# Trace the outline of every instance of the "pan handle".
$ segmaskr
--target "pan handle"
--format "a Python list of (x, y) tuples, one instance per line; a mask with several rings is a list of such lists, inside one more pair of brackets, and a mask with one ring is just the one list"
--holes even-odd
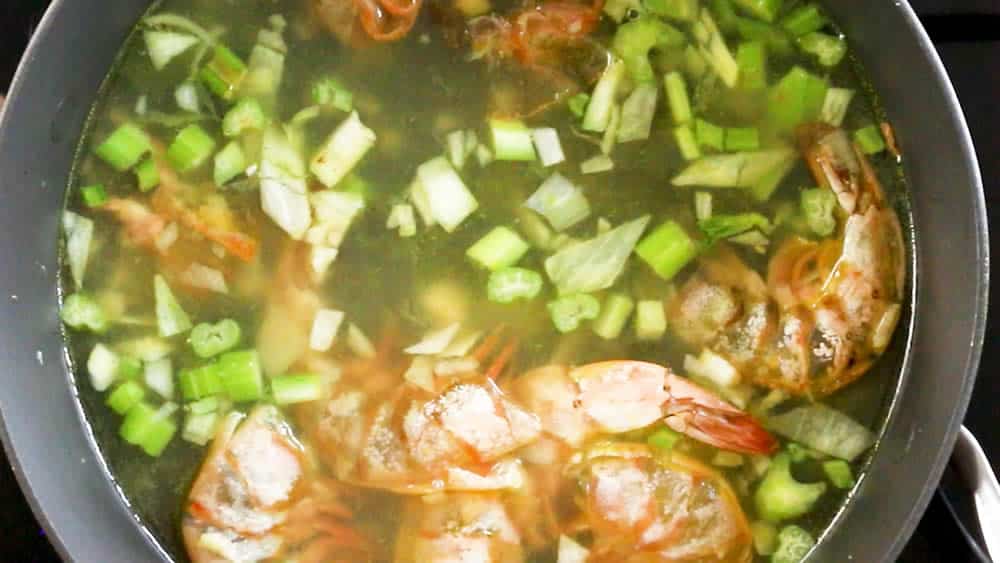
[(972, 495), (977, 512), (980, 529), (990, 556), (992, 560), (1000, 562), (1000, 485), (989, 461), (978, 441), (964, 425), (960, 430), (952, 458), (962, 478)]

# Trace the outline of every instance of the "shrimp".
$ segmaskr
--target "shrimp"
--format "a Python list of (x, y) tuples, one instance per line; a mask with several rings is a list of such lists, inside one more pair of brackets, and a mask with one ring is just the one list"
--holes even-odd
[(422, 0), (309, 0), (309, 5), (313, 15), (320, 25), (344, 43), (355, 47), (364, 45), (370, 40), (381, 42), (398, 41), (407, 35), (415, 23), (421, 9)]
[(524, 559), (519, 531), (510, 516), (502, 498), (496, 493), (441, 493), (409, 499), (404, 510), (403, 523), (398, 533), (394, 562), (399, 563), (521, 563)]
[(737, 497), (723, 476), (700, 462), (676, 452), (658, 453), (641, 444), (605, 443), (595, 445), (575, 455), (567, 472), (579, 485), (578, 496), (587, 527), (594, 537), (588, 561), (640, 562), (647, 561), (741, 563), (751, 561), (752, 538), (747, 520)]

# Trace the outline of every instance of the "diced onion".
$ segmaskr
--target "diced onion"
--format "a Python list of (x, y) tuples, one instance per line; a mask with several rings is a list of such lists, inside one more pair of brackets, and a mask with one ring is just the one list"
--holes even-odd
[(376, 357), (376, 351), (374, 346), (370, 340), (359, 327), (353, 324), (348, 324), (347, 342), (348, 346), (354, 353), (360, 357), (370, 359)]
[(316, 276), (321, 277), (325, 275), (339, 254), (339, 249), (335, 248), (320, 246), (313, 246), (311, 252), (310, 260), (312, 269)]
[(413, 355), (436, 355), (442, 353), (454, 339), (457, 334), (460, 327), (459, 323), (454, 323), (444, 328), (436, 331), (425, 336), (425, 338), (418, 343), (405, 349), (404, 352)]
[(687, 354), (684, 359), (684, 369), (689, 375), (706, 379), (722, 387), (732, 387), (740, 382), (740, 374), (732, 364), (724, 358), (705, 348), (698, 358)]
[(144, 380), (147, 386), (158, 394), (163, 398), (168, 400), (173, 398), (174, 391), (173, 370), (172, 364), (170, 358), (162, 358), (157, 360), (146, 363), (144, 367)]
[(404, 379), (416, 386), (428, 392), (435, 393), (433, 365), (433, 359), (427, 356), (417, 356), (412, 362), (410, 366), (404, 374)]
[(469, 216), (478, 209), (478, 202), (449, 162), (444, 157), (439, 157), (422, 164), (417, 171), (418, 183), (414, 184), (422, 192), (422, 196), (415, 194), (414, 203), (421, 209), (421, 201), (425, 203), (430, 216), (448, 232), (452, 232)]
[(581, 189), (559, 173), (555, 173), (544, 181), (537, 191), (530, 196), (525, 205), (545, 217), (555, 230), (560, 231), (568, 229), (587, 218), (591, 213), (589, 202), (583, 194)]
[(175, 89), (175, 100), (179, 108), (188, 112), (197, 113), (200, 109), (199, 104), (197, 88), (192, 82), (184, 82)]
[(540, 128), (532, 130), (532, 137), (541, 163), (546, 167), (555, 165), (565, 161), (565, 155), (563, 151), (557, 130), (553, 128)]
[(118, 356), (110, 348), (99, 342), (92, 350), (87, 361), (87, 368), (90, 378), (91, 384), (95, 390), (102, 392), (108, 389), (114, 381), (118, 370), (119, 362)]
[(155, 245), (159, 252), (164, 253), (175, 243), (179, 235), (179, 229), (176, 223), (172, 222), (165, 227), (156, 238)]
[(376, 134), (362, 123), (355, 110), (333, 133), (323, 147), (313, 158), (310, 165), (310, 170), (326, 187), (331, 188), (340, 182), (361, 160), (370, 149), (376, 144)]
[(606, 172), (610, 171), (614, 169), (614, 164), (611, 158), (604, 154), (599, 154), (581, 163), (580, 169), (583, 174), (592, 174)]
[(224, 276), (221, 271), (208, 267), (198, 263), (192, 263), (181, 275), (182, 281), (190, 286), (223, 294), (228, 294), (228, 287)]
[(310, 347), (312, 350), (324, 352), (329, 350), (332, 346), (340, 326), (343, 321), (345, 314), (341, 311), (330, 309), (321, 309), (315, 314), (310, 336)]
[(566, 535), (560, 535), (558, 547), (558, 552), (557, 563), (586, 563), (590, 555), (590, 551)]
[(67, 260), (71, 274), (77, 288), (82, 289), (94, 231), (94, 224), (92, 220), (67, 210), (63, 215), (63, 226), (66, 236), (66, 246)]
[(416, 221), (413, 206), (408, 204), (395, 204), (391, 210), (385, 226), (389, 229), (398, 229), (400, 237), (410, 237), (416, 235)]

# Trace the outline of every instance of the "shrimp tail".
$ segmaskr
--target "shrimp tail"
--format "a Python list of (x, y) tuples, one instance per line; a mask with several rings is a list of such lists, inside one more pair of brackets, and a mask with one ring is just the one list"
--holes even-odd
[(742, 453), (767, 455), (773, 453), (779, 447), (776, 439), (751, 416), (745, 413), (725, 412), (697, 407), (665, 418), (667, 426), (690, 437), (718, 448)]

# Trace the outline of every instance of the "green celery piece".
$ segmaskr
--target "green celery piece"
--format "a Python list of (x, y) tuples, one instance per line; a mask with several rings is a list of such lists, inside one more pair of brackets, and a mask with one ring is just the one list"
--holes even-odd
[(172, 167), (180, 172), (186, 172), (196, 169), (206, 162), (215, 150), (216, 142), (208, 133), (197, 124), (193, 124), (186, 127), (179, 132), (168, 149), (167, 156)]
[(128, 443), (142, 448), (147, 454), (153, 457), (158, 457), (169, 443), (177, 429), (176, 424), (168, 417), (162, 416), (160, 412), (145, 403), (140, 402), (132, 407), (127, 413), (119, 431), (120, 436)]
[(806, 556), (815, 544), (815, 540), (807, 531), (800, 527), (795, 525), (785, 526), (778, 534), (777, 539), (777, 546), (771, 557), (771, 563), (800, 563)]
[(143, 366), (142, 361), (131, 356), (124, 355), (120, 355), (119, 360), (117, 374), (118, 379), (124, 380), (137, 379), (143, 372)]
[(785, 30), (777, 26), (744, 17), (736, 17), (734, 24), (737, 34), (747, 41), (758, 41), (764, 43), (771, 54), (779, 56), (788, 56), (794, 52), (792, 39)]
[(681, 225), (669, 219), (648, 235), (636, 246), (635, 253), (642, 259), (662, 278), (669, 281), (700, 253), (699, 246), (687, 233)]
[(249, 130), (260, 131), (264, 129), (267, 123), (266, 115), (262, 106), (259, 101), (253, 98), (243, 98), (234, 105), (226, 114), (223, 119), (222, 127), (223, 133), (226, 137), (235, 137)]
[(220, 368), (218, 363), (212, 363), (200, 367), (181, 371), (179, 379), (182, 395), (186, 401), (195, 401), (214, 396), (224, 391), (220, 377)]
[(606, 298), (601, 306), (600, 314), (592, 323), (592, 331), (604, 340), (611, 340), (616, 338), (620, 335), (635, 307), (635, 302), (629, 296), (619, 293), (613, 293)]
[(854, 131), (854, 139), (861, 151), (868, 155), (878, 154), (886, 149), (886, 145), (881, 132), (875, 125), (869, 125)]
[(699, 222), (699, 229), (704, 233), (709, 244), (756, 229), (766, 233), (772, 229), (771, 223), (767, 217), (755, 212), (746, 212), (746, 213), (727, 215), (717, 214)]
[(699, 145), (718, 151), (724, 150), (725, 146), (725, 129), (700, 118), (695, 120), (695, 137)]
[(822, 468), (828, 479), (833, 486), (839, 489), (849, 489), (853, 487), (855, 483), (855, 479), (853, 473), (849, 464), (843, 460), (827, 460), (822, 463)]
[(103, 142), (94, 149), (95, 154), (119, 172), (125, 172), (137, 164), (143, 156), (151, 152), (152, 146), (149, 138), (145, 132), (135, 124), (127, 123), (117, 129)]
[(791, 133), (798, 125), (817, 120), (824, 103), (828, 87), (827, 80), (814, 75), (796, 65), (776, 84), (769, 90), (768, 99), (767, 120), (778, 133)]
[(776, 172), (786, 173), (790, 164), (794, 164), (797, 155), (795, 151), (789, 148), (777, 148), (759, 151), (721, 154), (706, 156), (691, 164), (671, 180), (675, 186), (692, 186), (722, 188), (752, 188), (771, 179)]
[(222, 187), (230, 181), (246, 171), (248, 164), (244, 153), (238, 141), (232, 141), (214, 156), (214, 168), (213, 179), (217, 187)]
[(682, 437), (681, 434), (667, 427), (661, 427), (647, 437), (647, 444), (654, 449), (666, 452), (670, 451)]
[(258, 356), (254, 349), (234, 352), (228, 352), (222, 355), (219, 360), (220, 377), (223, 387), (231, 400), (235, 402), (246, 402), (260, 400), (264, 395), (263, 377)]
[(488, 299), (493, 302), (505, 304), (511, 303), (517, 300), (529, 300), (534, 298), (540, 293), (544, 283), (541, 275), (534, 271), (521, 268), (509, 267), (492, 272), (489, 278), (487, 288)]
[(145, 396), (145, 392), (142, 386), (134, 381), (126, 381), (118, 386), (113, 392), (109, 394), (106, 400), (106, 405), (119, 415), (124, 415), (134, 406), (140, 403)]
[(685, 35), (676, 28), (654, 17), (645, 16), (640, 17), (619, 26), (612, 43), (612, 50), (622, 58), (628, 70), (629, 74), (635, 82), (649, 82), (655, 80), (655, 74), (649, 59), (649, 54), (652, 49), (667, 49), (684, 46), (687, 41)]
[(340, 81), (332, 77), (326, 77), (317, 81), (312, 88), (312, 97), (315, 104), (322, 106), (330, 106), (344, 112), (351, 112), (353, 109), (353, 95), (348, 89), (344, 87)]
[(697, 159), (701, 157), (701, 153), (699, 149), (695, 134), (691, 130), (690, 126), (686, 125), (681, 125), (674, 130), (675, 139), (678, 145), (679, 150), (683, 158), (689, 161)]
[(316, 374), (299, 374), (278, 377), (271, 380), (272, 394), (277, 405), (285, 405), (316, 401), (322, 399), (325, 394), (325, 388), (323, 376)]
[(753, 543), (755, 551), (760, 555), (767, 556), (772, 554), (776, 548), (778, 531), (775, 526), (767, 522), (758, 520), (751, 523), (751, 534), (753, 538)]
[(650, 13), (660, 16), (684, 22), (689, 22), (693, 20), (697, 17), (699, 6), (699, 0), (643, 0), (642, 4), (643, 8)]
[(774, 21), (782, 7), (782, 0), (733, 0), (733, 3), (742, 10), (752, 16), (770, 23)]
[(533, 161), (537, 159), (531, 132), (522, 121), (515, 120), (490, 119), (490, 127), (495, 159), (502, 161)]
[(217, 45), (214, 50), (213, 57), (201, 71), (199, 76), (205, 85), (216, 95), (224, 100), (229, 101), (233, 99), (241, 83), (247, 72), (247, 66), (239, 57), (228, 48), (222, 45)]
[(693, 118), (692, 110), (687, 85), (681, 73), (675, 71), (667, 74), (664, 78), (664, 84), (668, 102), (674, 121), (677, 125), (682, 125), (687, 123)]
[(636, 315), (635, 328), (636, 336), (639, 340), (648, 341), (652, 341), (660, 339), (665, 333), (667, 328), (667, 322), (663, 302), (656, 300), (646, 300), (637, 302), (636, 309)]
[(829, 68), (837, 66), (845, 57), (847, 50), (847, 42), (842, 38), (823, 33), (813, 32), (799, 37), (797, 41), (801, 50), (814, 56), (820, 65)]
[(720, 29), (728, 33), (733, 32), (736, 28), (736, 21), (738, 17), (736, 13), (731, 0), (711, 0), (710, 4), (710, 8), (715, 17)]
[(201, 323), (195, 326), (191, 331), (189, 337), (190, 345), (197, 356), (204, 359), (210, 358), (232, 349), (238, 345), (241, 337), (240, 325), (233, 319), (224, 319), (215, 324)]
[(809, 3), (799, 6), (790, 12), (780, 20), (779, 25), (784, 29), (795, 37), (799, 37), (809, 33), (818, 31), (824, 27), (828, 22), (821, 8), (816, 3)]
[(780, 452), (772, 461), (765, 476), (754, 494), (754, 501), (758, 515), (770, 522), (777, 523), (802, 517), (813, 509), (827, 489), (827, 483), (803, 483), (796, 480), (791, 472), (791, 460), (788, 452)]
[(503, 269), (514, 265), (529, 251), (530, 245), (511, 229), (502, 226), (495, 228), (468, 249), (465, 256), (482, 267), (492, 271)]
[(763, 89), (767, 87), (767, 57), (765, 45), (760, 41), (747, 41), (740, 44), (737, 49), (736, 59), (740, 69), (740, 85), (744, 88), (751, 90)]
[(582, 92), (571, 97), (568, 101), (568, 107), (571, 113), (578, 118), (582, 118), (585, 114), (586, 108), (590, 100), (590, 95)]
[(141, 192), (147, 192), (158, 186), (160, 182), (160, 178), (159, 169), (155, 160), (151, 157), (148, 157), (135, 167), (135, 172), (137, 180), (137, 186)]
[(74, 293), (65, 298), (60, 312), (60, 316), (64, 323), (74, 329), (81, 330), (87, 330), (99, 334), (104, 332), (108, 329), (110, 324), (104, 312), (96, 301), (88, 295), (81, 293)]
[(81, 187), (80, 189), (81, 197), (85, 206), (93, 208), (94, 207), (99, 207), (108, 201), (108, 196), (104, 184), (94, 184)]
[(558, 331), (562, 333), (568, 333), (577, 330), (583, 321), (596, 319), (600, 312), (600, 302), (594, 297), (587, 294), (573, 294), (563, 296), (549, 303), (547, 307), (554, 324)]
[(751, 151), (759, 149), (760, 145), (759, 134), (757, 128), (727, 128), (725, 134), (725, 147), (727, 151), (737, 152), (742, 151)]
[(802, 214), (811, 231), (821, 237), (827, 237), (833, 234), (836, 227), (834, 212), (838, 204), (835, 195), (832, 190), (825, 188), (814, 188), (801, 191), (800, 201)]

